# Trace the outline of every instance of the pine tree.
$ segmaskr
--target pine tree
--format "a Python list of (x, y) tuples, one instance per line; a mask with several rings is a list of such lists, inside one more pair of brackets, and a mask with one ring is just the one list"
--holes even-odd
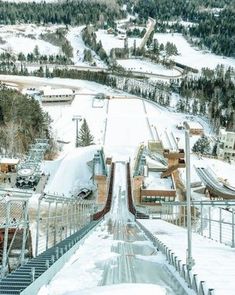
[(203, 136), (197, 140), (194, 145), (192, 149), (193, 152), (198, 153), (205, 154), (209, 154), (210, 150), (210, 142), (208, 138), (209, 137)]
[(88, 146), (94, 144), (93, 139), (94, 141), (94, 137), (91, 134), (87, 123), (85, 119), (84, 120), (80, 129), (79, 134), (77, 140), (77, 146), (83, 146), (81, 147)]

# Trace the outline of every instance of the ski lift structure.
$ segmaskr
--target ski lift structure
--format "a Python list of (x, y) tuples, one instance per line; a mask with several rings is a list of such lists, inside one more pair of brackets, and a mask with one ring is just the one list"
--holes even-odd
[(44, 157), (45, 152), (49, 146), (48, 141), (47, 139), (36, 139), (34, 144), (31, 145), (27, 156), (24, 161), (20, 162), (17, 166), (16, 187), (21, 188), (34, 188), (38, 183), (40, 178), (41, 172), (41, 168), (40, 170), (41, 163)]

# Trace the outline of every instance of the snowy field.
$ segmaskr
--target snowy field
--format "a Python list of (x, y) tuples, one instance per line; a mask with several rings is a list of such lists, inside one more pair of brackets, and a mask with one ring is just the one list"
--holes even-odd
[(22, 52), (25, 54), (32, 53), (36, 45), (38, 47), (40, 54), (44, 55), (54, 55), (62, 53), (60, 48), (51, 44), (50, 43), (40, 39), (40, 35), (47, 33), (55, 32), (57, 28), (62, 27), (53, 25), (45, 27), (41, 26), (37, 26), (32, 24), (23, 24), (21, 25), (9, 25), (0, 27), (0, 36), (2, 39), (4, 44), (0, 44), (0, 48), (1, 52), (6, 51), (15, 54)]
[[(52, 55), (63, 54), (63, 53), (60, 47), (52, 45), (52, 44), (41, 39), (41, 34), (53, 33), (59, 28), (66, 28), (61, 25), (57, 25), (37, 26), (33, 24), (20, 24), (18, 25), (14, 25), (0, 26), (0, 38), (3, 40), (0, 44), (0, 52), (8, 52), (14, 54), (18, 54), (21, 52), (26, 55), (29, 53), (33, 53), (35, 46), (38, 46), (39, 53), (42, 55)], [(80, 66), (90, 66), (89, 63), (83, 61), (84, 57), (84, 49), (89, 49), (85, 45), (83, 41), (81, 36), (82, 30), (85, 26), (81, 26), (77, 27), (70, 27), (66, 36), (67, 39), (70, 43), (73, 49), (73, 61), (75, 65)], [(93, 61), (97, 67), (107, 67), (104, 63), (97, 55), (94, 51), (90, 51), (92, 52)]]
[[(70, 43), (73, 48), (73, 56), (74, 54), (73, 60), (74, 64), (78, 66), (89, 66), (89, 64), (83, 61), (84, 57), (84, 53), (83, 53), (85, 49), (89, 49), (84, 43), (81, 36), (82, 32), (82, 31), (85, 26), (81, 26), (77, 27), (70, 27), (69, 31), (66, 37)], [(103, 61), (99, 58), (95, 52), (91, 50), (93, 59), (96, 65), (96, 66), (101, 67), (106, 67), (106, 66)]]
[(200, 70), (201, 68), (206, 67), (213, 69), (219, 64), (223, 64), (226, 66), (230, 66), (235, 67), (235, 59), (216, 55), (211, 53), (205, 52), (201, 50), (198, 50), (190, 45), (182, 35), (177, 33), (172, 34), (168, 33), (169, 34), (161, 33), (155, 33), (154, 36), (158, 41), (160, 43), (166, 44), (167, 42), (171, 42), (175, 44), (177, 48), (180, 55), (172, 57), (175, 61)]
[(139, 72), (148, 73), (159, 75), (170, 76), (179, 76), (181, 75), (180, 72), (174, 69), (168, 69), (162, 65), (158, 64), (154, 64), (154, 63), (149, 61), (138, 59), (119, 59), (121, 60), (117, 60), (117, 63), (127, 70)]
[(112, 48), (124, 48), (124, 39), (120, 39), (122, 38), (119, 36), (115, 36), (112, 34), (108, 34), (106, 30), (99, 30), (96, 32), (97, 40), (97, 41), (101, 41), (104, 49), (108, 55), (109, 55)]
[[(120, 34), (116, 36), (113, 34), (108, 34), (106, 30), (99, 30), (96, 32), (97, 40), (102, 42), (103, 47), (107, 54), (109, 55), (112, 48), (124, 48), (124, 37), (121, 35)], [(140, 38), (128, 37), (128, 47), (133, 47), (135, 41), (137, 47), (141, 44), (142, 38)]]

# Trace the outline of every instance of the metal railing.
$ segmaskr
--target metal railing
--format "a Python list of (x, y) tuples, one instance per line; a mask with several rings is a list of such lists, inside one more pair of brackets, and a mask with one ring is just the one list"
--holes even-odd
[[(232, 247), (235, 247), (235, 212), (234, 208), (230, 208), (225, 207), (205, 205), (202, 201), (201, 203), (192, 207), (192, 230), (197, 233), (203, 236), (217, 241)], [(161, 215), (162, 219), (179, 226), (186, 227), (187, 225), (187, 221), (186, 204), (174, 205), (168, 204), (170, 205), (163, 205)]]
[(182, 262), (174, 253), (171, 249), (170, 249), (155, 236), (149, 231), (139, 222), (137, 220), (137, 224), (140, 228), (145, 234), (147, 238), (153, 242), (153, 245), (157, 247), (165, 256), (168, 263), (174, 267), (176, 271), (177, 271), (187, 284), (189, 288), (193, 290), (197, 295), (214, 295), (214, 289), (210, 288), (207, 287), (205, 281), (199, 281), (198, 279), (198, 275), (193, 273), (189, 269), (186, 264), (182, 264)]
[[(93, 201), (86, 200), (82, 200), (78, 198), (67, 198), (63, 196), (45, 195), (31, 195), (33, 194), (25, 191), (11, 189), (6, 191), (0, 190), (0, 263), (1, 277), (5, 277), (5, 275), (20, 266), (24, 265), (27, 260), (38, 255), (72, 235), (91, 221), (94, 213), (97, 209)], [(12, 259), (15, 265), (10, 264)]]
[[(230, 201), (192, 201), (192, 205), (191, 210), (192, 230), (197, 233), (203, 236), (208, 238), (219, 242), (234, 248), (235, 246), (235, 199)], [(187, 206), (186, 202), (162, 202), (162, 206), (150, 207), (142, 207), (140, 211), (145, 214), (151, 218), (159, 218), (166, 221), (181, 227), (187, 227)]]

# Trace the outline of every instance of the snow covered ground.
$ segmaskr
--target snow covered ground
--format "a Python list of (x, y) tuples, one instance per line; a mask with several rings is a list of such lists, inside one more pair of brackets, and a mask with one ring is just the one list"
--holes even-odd
[(55, 55), (61, 53), (61, 49), (57, 46), (55, 46), (45, 41), (40, 39), (40, 35), (44, 33), (53, 32), (61, 26), (49, 25), (45, 27), (43, 26), (38, 26), (31, 24), (22, 24), (20, 25), (9, 25), (0, 27), (0, 36), (3, 40), (3, 44), (0, 44), (0, 49), (2, 52), (5, 51), (16, 54), (22, 52), (25, 54), (32, 53), (36, 45), (38, 47), (40, 54), (45, 55)]
[(101, 41), (104, 49), (108, 55), (109, 55), (112, 48), (124, 48), (124, 39), (121, 39), (120, 34), (119, 36), (115, 36), (112, 34), (108, 34), (106, 30), (99, 30), (96, 32), (97, 40), (97, 41)]
[(168, 69), (162, 65), (158, 64), (154, 64), (154, 63), (149, 61), (138, 59), (125, 59), (121, 60), (117, 60), (117, 63), (127, 70), (139, 72), (155, 74), (161, 75), (172, 76), (180, 76), (180, 72), (174, 69)]
[[(193, 234), (192, 239), (193, 243), (192, 250), (192, 255), (195, 260), (195, 265), (192, 270), (194, 274), (198, 274), (198, 280), (205, 280), (207, 287), (215, 289), (215, 294), (222, 295), (234, 295), (235, 283), (234, 279), (235, 275), (235, 271), (234, 267), (235, 261), (234, 249), (220, 244), (205, 238), (197, 234)], [(186, 263), (187, 233), (186, 229), (174, 225), (161, 220), (138, 220), (161, 241), (169, 247), (183, 264)]]
[(175, 44), (178, 50), (179, 54), (178, 56), (172, 57), (175, 61), (200, 70), (201, 68), (206, 67), (213, 69), (219, 64), (223, 64), (226, 66), (230, 66), (235, 67), (235, 59), (221, 56), (199, 50), (191, 46), (181, 34), (175, 33), (174, 34), (168, 33), (155, 33), (154, 36), (158, 41), (160, 43), (166, 44), (167, 42), (171, 42)]
[[(37, 26), (33, 24), (20, 24), (14, 25), (0, 26), (0, 38), (2, 39), (2, 43), (0, 43), (0, 52), (9, 52), (14, 54), (18, 54), (21, 52), (26, 55), (34, 51), (35, 46), (38, 46), (39, 52), (42, 55), (53, 55), (62, 54), (62, 51), (60, 47), (52, 45), (52, 44), (41, 39), (41, 34), (52, 33), (56, 31), (56, 29), (60, 28), (65, 27), (61, 25), (57, 25)], [(77, 27), (70, 27), (66, 36), (67, 39), (70, 43), (73, 49), (73, 61), (75, 65), (80, 66), (90, 66), (89, 63), (83, 61), (84, 55), (84, 49), (88, 49), (83, 42), (81, 34), (82, 30), (85, 26), (79, 26)], [(92, 52), (93, 61), (97, 66), (103, 68), (107, 66), (104, 63), (97, 55), (93, 50)]]
[[(74, 54), (73, 60), (75, 65), (82, 66), (89, 66), (89, 64), (88, 63), (83, 61), (84, 57), (84, 53), (83, 53), (85, 49), (89, 49), (84, 43), (81, 35), (82, 33), (82, 31), (85, 26), (80, 26), (78, 27), (70, 27), (69, 31), (66, 37), (70, 43), (73, 48), (73, 56)], [(95, 52), (91, 50), (93, 59), (96, 65), (96, 66), (101, 67), (106, 67), (106, 66), (103, 61), (99, 58)]]
[(85, 187), (88, 188), (93, 188), (92, 177), (92, 166), (88, 164), (91, 163), (96, 152), (101, 147), (94, 145), (88, 147), (84, 148), (79, 148), (69, 151), (64, 157), (57, 161), (56, 169), (49, 164), (52, 162), (45, 162), (43, 168), (45, 172), (50, 174), (51, 176), (45, 188), (45, 192), (49, 194), (59, 193), (69, 197), (81, 188)]

